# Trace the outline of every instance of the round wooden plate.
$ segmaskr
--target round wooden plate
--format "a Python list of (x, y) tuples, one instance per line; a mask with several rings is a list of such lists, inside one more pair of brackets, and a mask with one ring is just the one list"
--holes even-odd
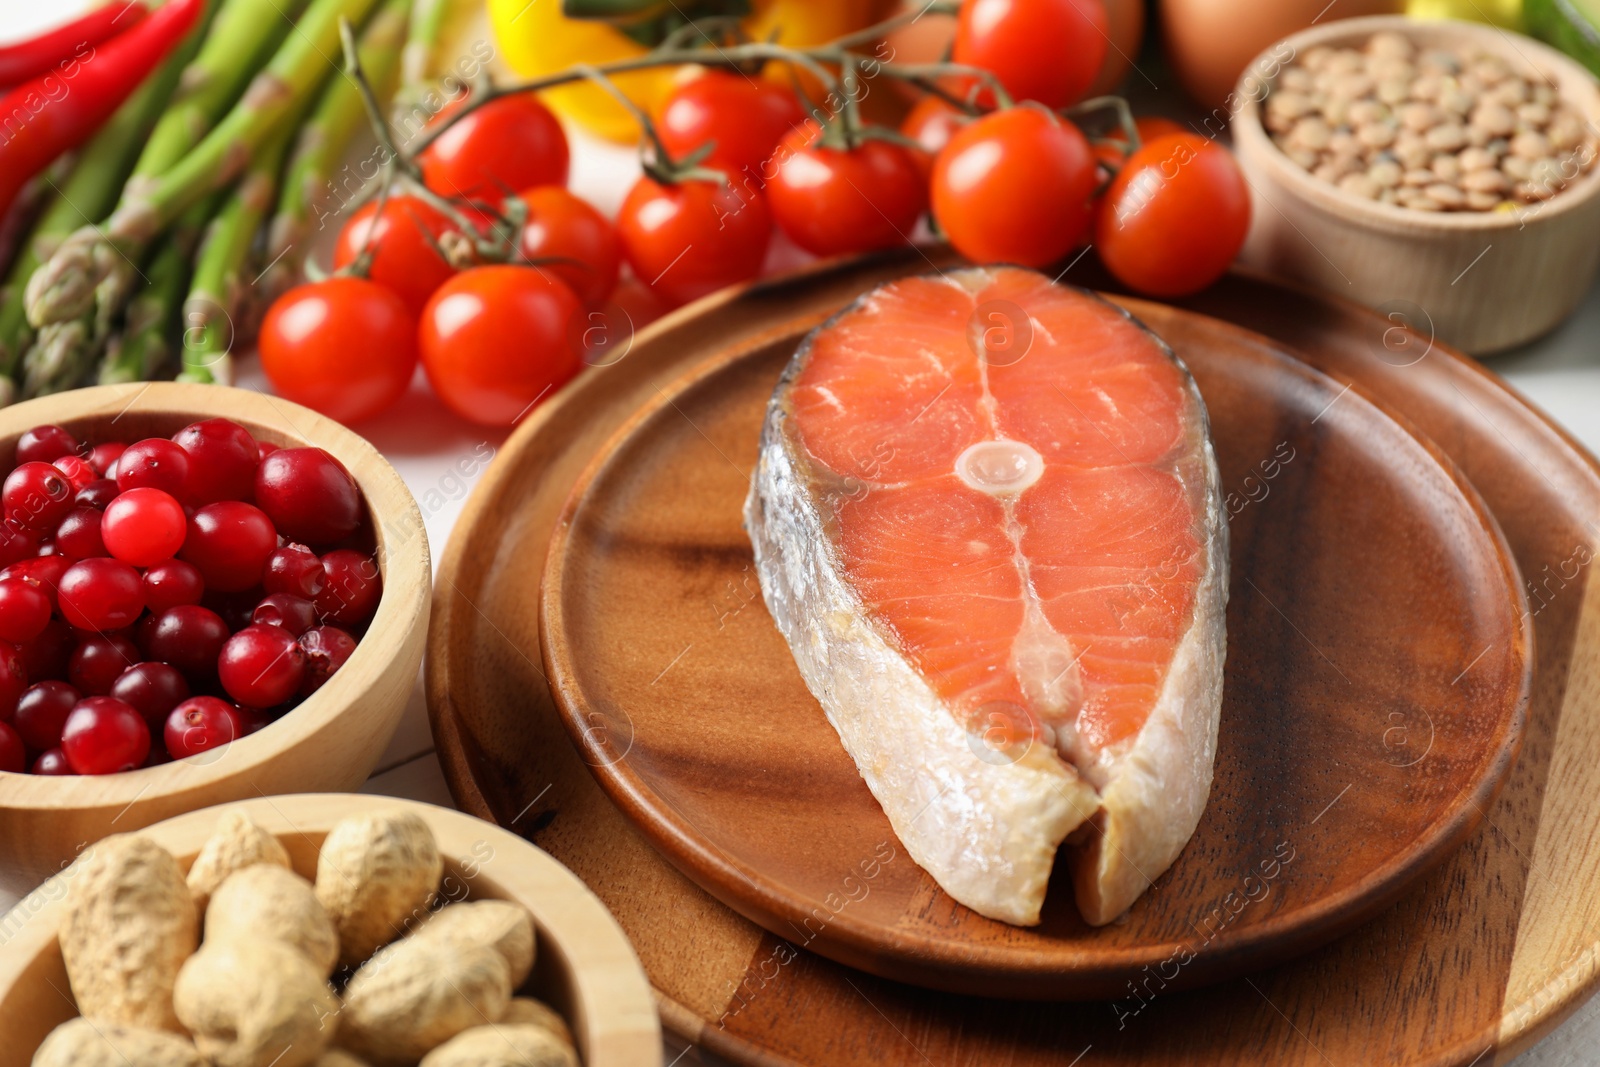
[(1520, 740), (1531, 669), (1530, 626), (1517, 573), (1492, 518), (1453, 468), (1366, 399), (1242, 328), (1185, 312), (1169, 312), (1188, 340), (1184, 355), (1207, 403), (1230, 519), (1229, 653), (1214, 786), (1203, 820), (1182, 855), (1117, 924), (1095, 930), (1079, 918), (1063, 864), (1036, 929), (989, 920), (955, 903), (907, 855), (800, 675), (761, 598), (741, 514), (769, 396), (810, 322), (805, 319), (762, 347), (720, 354), (671, 383), (614, 437), (576, 484), (553, 538), (543, 581), (543, 659), (567, 727), (608, 795), (682, 871), (745, 917), (826, 957), (896, 980), (968, 994), (1030, 999), (1117, 999), (1154, 970), (1175, 990), (1261, 969), (1323, 943), (1371, 916), (1465, 840), (1504, 780)]
[[(1528, 582), (1537, 659), (1522, 752), (1481, 830), (1386, 912), (1325, 947), (1273, 970), (1191, 992), (1163, 992), (1158, 971), (1141, 979), (1138, 995), (1115, 1002), (1049, 1006), (936, 993), (851, 970), (768, 933), (707, 894), (669, 863), (602, 792), (556, 715), (540, 661), (536, 592), (551, 532), (572, 484), (604, 442), (665, 383), (711, 351), (759, 347), (772, 329), (809, 314), (819, 321), (864, 290), (889, 278), (956, 262), (949, 253), (930, 250), (819, 268), (805, 275), (715, 297), (654, 324), (616, 363), (588, 373), (518, 428), (476, 490), (443, 556), (436, 583), (426, 684), (435, 738), (458, 805), (535, 840), (595, 889), (637, 947), (668, 1027), (743, 1065), (1009, 1066), (1148, 1064), (1327, 1064), (1486, 1065), (1509, 1060), (1559, 1023), (1600, 984), (1600, 850), (1594, 797), (1600, 792), (1600, 596), (1587, 588), (1600, 516), (1600, 468), (1574, 442), (1479, 365), (1427, 339), (1425, 311), (1405, 308), (1421, 337), (1382, 315), (1242, 274), (1230, 276), (1187, 306), (1270, 336), (1333, 377), (1356, 382), (1419, 427), (1461, 467), (1497, 518)], [(1138, 311), (1183, 354), (1187, 339), (1152, 306)], [(1110, 284), (1087, 257), (1065, 279), (1100, 289)]]

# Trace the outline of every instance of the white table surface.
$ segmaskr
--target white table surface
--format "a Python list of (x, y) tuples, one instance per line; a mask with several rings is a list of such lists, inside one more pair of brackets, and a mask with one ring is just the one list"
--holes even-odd
[[(421, 504), (436, 565), (467, 496), (507, 434), (503, 431), (488, 431), (450, 415), (429, 396), (419, 376), (410, 394), (389, 412), (357, 428), (390, 459)], [(1595, 287), (1578, 313), (1554, 333), (1524, 348), (1486, 361), (1529, 399), (1561, 422), (1591, 450), (1600, 452), (1600, 286)], [(431, 742), (420, 678), (398, 730), (363, 792), (405, 797), (446, 806), (454, 806)], [(638, 172), (633, 152), (575, 134), (571, 187), (611, 216)], [(1516, 1063), (1521, 1067), (1576, 1067), (1600, 1063), (1600, 999), (1595, 999)], [(0, 0), (0, 39), (23, 36), (34, 22), (43, 25), (60, 14), (54, 5), (24, 4), (19, 0)], [(669, 1067), (720, 1066), (726, 1062), (667, 1035), (664, 1061)], [(780, 239), (769, 258), (768, 269), (776, 270), (801, 263), (805, 257)], [(239, 367), (239, 384), (259, 388), (263, 383), (252, 360), (244, 359)], [(1382, 1048), (1382, 1034), (1373, 1034), (1374, 1049)], [(0, 909), (15, 902), (0, 894)]]

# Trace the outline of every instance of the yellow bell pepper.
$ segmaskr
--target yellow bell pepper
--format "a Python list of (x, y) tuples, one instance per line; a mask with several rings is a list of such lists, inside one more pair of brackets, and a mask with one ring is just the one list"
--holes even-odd
[[(563, 14), (560, 0), (488, 0), (489, 19), (506, 62), (518, 75), (530, 79), (556, 73), (577, 63), (603, 64), (640, 56), (648, 49), (604, 22), (569, 18)], [(777, 29), (779, 43), (794, 47), (812, 47), (873, 23), (879, 5), (850, 0), (754, 0), (743, 27), (753, 40), (765, 40)], [(543, 98), (556, 112), (604, 138), (626, 143), (639, 139), (639, 126), (626, 109), (595, 85), (576, 84), (547, 91)], [(613, 79), (628, 97), (651, 113), (674, 84), (675, 68), (665, 67), (616, 75)], [(788, 77), (785, 68), (776, 65), (768, 69), (769, 76)]]

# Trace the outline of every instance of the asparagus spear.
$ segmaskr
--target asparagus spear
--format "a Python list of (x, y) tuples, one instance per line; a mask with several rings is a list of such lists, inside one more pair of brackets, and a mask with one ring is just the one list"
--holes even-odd
[(291, 127), (284, 128), (262, 150), (208, 225), (196, 261), (193, 278), (183, 308), (184, 332), (182, 380), (210, 383), (231, 381), (231, 349), (238, 335), (246, 280), (242, 277), (252, 244), (274, 198), (278, 178), (290, 141)]
[(152, 131), (135, 168), (131, 188), (148, 185), (184, 157), (234, 105), (252, 77), (283, 42), (305, 0), (220, 0), (221, 6), (201, 47), (184, 69), (177, 93)]
[(190, 209), (161, 242), (145, 270), (147, 284), (128, 302), (122, 334), (109, 340), (98, 374), (100, 385), (145, 380), (160, 372), (174, 355), (172, 339), (177, 331), (180, 307), (189, 279), (189, 262), (212, 204), (207, 202)]
[(102, 218), (115, 206), (116, 200), (142, 146), (177, 85), (186, 64), (198, 48), (205, 29), (204, 19), (167, 61), (132, 94), (82, 150), (68, 178), (55, 190), (29, 235), (0, 292), (0, 373), (11, 375), (31, 338), (23, 307), (23, 291), (29, 276), (77, 226)]
[[(366, 121), (360, 91), (348, 77), (332, 77), (300, 134), (286, 171), (268, 235), (265, 257), (268, 266), (258, 283), (262, 303), (269, 303), (300, 278), (311, 240), (313, 222), (320, 230), (325, 215), (315, 203), (338, 167), (353, 137)], [(362, 31), (359, 49), (360, 63), (380, 101), (389, 99), (394, 87), (397, 51), (406, 28), (406, 11), (412, 0), (388, 0)]]
[(84, 314), (93, 304), (86, 287), (98, 285), (120, 258), (140, 251), (195, 202), (232, 182), (266, 141), (317, 91), (329, 70), (326, 57), (339, 51), (339, 19), (361, 20), (376, 0), (313, 0), (298, 25), (230, 111), (194, 149), (153, 182), (125, 188), (122, 202), (103, 227), (87, 227), (70, 234), (50, 260), (30, 278), (25, 295), (29, 320), (37, 325), (68, 320)]
[(431, 63), (449, 11), (449, 4), (444, 0), (414, 0), (410, 16), (410, 29), (401, 58), (401, 99), (408, 103), (418, 101), (426, 90)]

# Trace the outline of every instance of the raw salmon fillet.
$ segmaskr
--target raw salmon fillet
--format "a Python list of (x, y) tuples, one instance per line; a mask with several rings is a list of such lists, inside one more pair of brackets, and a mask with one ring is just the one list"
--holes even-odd
[(783, 375), (769, 406), (745, 515), (764, 598), (804, 677), (909, 853), (951, 897), (987, 916), (1023, 926), (1037, 923), (1057, 850), (1066, 839), (1079, 912), (1096, 926), (1115, 919), (1171, 864), (1195, 830), (1211, 786), (1225, 655), (1226, 531), (1205, 406), (1187, 370), (1155, 335), (1109, 302), (1021, 268), (994, 267), (902, 279), (868, 293), (808, 337)]

